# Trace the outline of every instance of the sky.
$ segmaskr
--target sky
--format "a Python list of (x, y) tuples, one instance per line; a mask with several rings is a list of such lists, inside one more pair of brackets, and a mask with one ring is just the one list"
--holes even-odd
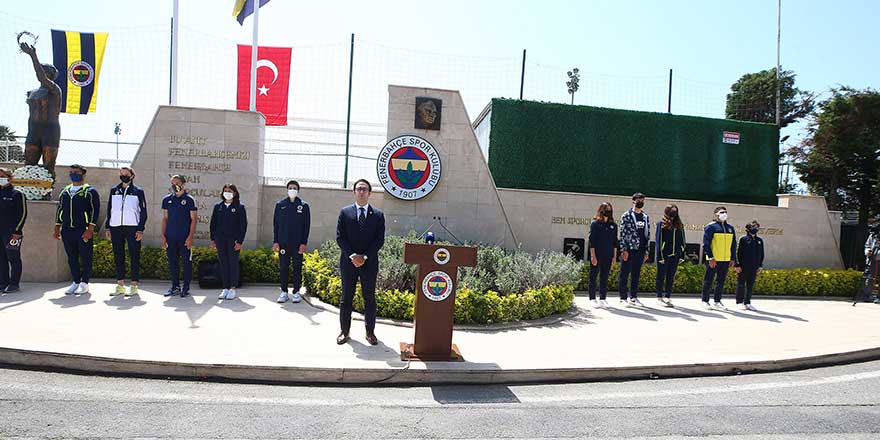
[[(388, 82), (461, 90), (471, 119), (495, 96), (518, 96), (522, 50), (527, 49), (526, 99), (567, 101), (565, 71), (577, 66), (584, 75), (575, 103), (665, 112), (669, 68), (674, 70), (672, 113), (723, 117), (725, 90), (741, 75), (775, 66), (777, 5), (776, 0), (709, 1), (685, 0), (544, 1), (319, 1), (271, 0), (260, 12), (260, 45), (294, 47), (291, 80), (291, 124), (335, 129), (344, 117), (350, 34), (356, 35), (353, 117), (363, 134), (356, 141), (366, 146), (381, 144)], [(26, 59), (15, 50), (14, 33), (25, 28), (41, 35), (37, 52), (45, 61), (51, 58), (50, 28), (110, 33), (96, 115), (62, 115), (63, 137), (111, 141), (114, 122), (122, 122), (122, 142), (139, 142), (157, 105), (167, 103), (168, 71), (168, 32), (173, 0), (136, 1), (132, 0), (54, 1), (9, 2), (2, 13), (0, 55), (15, 67), (0, 88), (0, 124), (10, 125), (23, 136), (27, 114), (22, 94), (37, 85)], [(880, 88), (880, 33), (875, 22), (880, 15), (880, 1), (782, 0), (782, 68), (796, 71), (798, 87), (821, 94), (838, 85)], [(241, 27), (231, 15), (234, 0), (180, 0), (181, 48), (181, 105), (235, 108), (235, 43), (251, 44), (252, 18)], [(298, 134), (290, 130), (274, 132), (282, 147), (296, 145)], [(796, 143), (803, 134), (803, 125), (783, 130)], [(324, 135), (329, 144), (337, 143), (338, 132)], [(130, 156), (134, 147), (122, 149)]]

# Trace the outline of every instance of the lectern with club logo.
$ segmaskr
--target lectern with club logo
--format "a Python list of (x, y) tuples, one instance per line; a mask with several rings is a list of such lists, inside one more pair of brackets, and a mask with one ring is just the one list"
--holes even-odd
[(419, 265), (415, 305), (415, 317), (414, 321), (415, 339), (414, 343), (400, 342), (401, 360), (442, 361), (464, 361), (459, 349), (452, 343), (456, 283), (458, 267), (476, 265), (477, 247), (408, 243), (404, 247), (404, 263)]

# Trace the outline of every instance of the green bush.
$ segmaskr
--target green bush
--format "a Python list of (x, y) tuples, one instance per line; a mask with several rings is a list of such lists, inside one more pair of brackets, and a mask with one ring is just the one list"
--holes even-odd
[[(754, 295), (828, 296), (843, 297), (851, 297), (862, 287), (861, 272), (849, 270), (813, 269), (765, 269), (757, 277), (754, 289)], [(674, 293), (700, 293), (705, 272), (705, 265), (684, 263), (678, 267), (673, 287)], [(642, 267), (639, 290), (643, 292), (656, 292), (656, 264), (647, 264)], [(584, 263), (579, 271), (580, 277), (577, 290), (588, 290), (589, 263)], [(737, 275), (732, 268), (725, 282), (724, 290), (726, 294), (734, 294), (736, 289)], [(618, 290), (619, 264), (613, 264), (609, 276), (609, 290)]]
[[(472, 323), (487, 324), (539, 318), (568, 310), (573, 303), (576, 272), (569, 272), (570, 283), (562, 286), (551, 285), (527, 290), (521, 294), (510, 293), (503, 295), (493, 290), (477, 290), (460, 281), (455, 298), (454, 322), (461, 324)], [(306, 254), (304, 264), (304, 284), (309, 292), (328, 304), (339, 304), (341, 300), (341, 281), (335, 268), (340, 254), (335, 253), (336, 260), (328, 260), (324, 255), (335, 256), (330, 245), (324, 244), (319, 251)], [(377, 312), (379, 316), (412, 321), (414, 315), (415, 293), (415, 273), (410, 278), (411, 285), (400, 288), (376, 288)], [(387, 265), (400, 248), (399, 257), (402, 261), (403, 242), (418, 239), (410, 236), (385, 240), (389, 249), (381, 264)], [(353, 303), (354, 310), (363, 312), (363, 301), (359, 285)], [(502, 253), (488, 246), (489, 257), (481, 257), (484, 264)], [(482, 285), (492, 284), (472, 274), (470, 280)], [(535, 260), (542, 264), (554, 257), (539, 255)], [(376, 281), (380, 284), (389, 285), (390, 281)], [(482, 252), (478, 250), (478, 261)], [(380, 267), (380, 279), (383, 274)], [(386, 274), (393, 273), (391, 269)]]

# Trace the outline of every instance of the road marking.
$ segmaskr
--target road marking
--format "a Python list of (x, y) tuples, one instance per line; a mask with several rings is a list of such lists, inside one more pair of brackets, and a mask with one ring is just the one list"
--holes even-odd
[[(433, 398), (420, 398), (409, 395), (399, 400), (383, 399), (359, 399), (355, 396), (349, 396), (345, 399), (286, 397), (253, 397), (183, 393), (140, 393), (110, 389), (85, 389), (80, 386), (55, 386), (38, 383), (22, 383), (9, 382), (0, 384), (0, 399), (18, 400), (14, 393), (28, 393), (58, 400), (72, 400), (86, 398), (120, 401), (205, 403), (239, 405), (270, 405), (315, 407), (328, 406), (340, 407), (369, 404), (387, 407), (429, 407), (463, 405), (469, 404), (468, 398), (458, 402), (451, 398), (446, 404), (438, 402)], [(511, 389), (509, 398), (499, 397), (497, 403), (485, 398), (475, 397), (471, 403), (490, 405), (547, 404), (622, 399), (656, 398), (693, 395), (760, 391), (778, 389), (827, 385), (880, 378), (880, 370), (807, 380), (712, 386), (687, 389), (652, 391), (620, 392), (543, 396), (517, 395), (515, 386)], [(245, 392), (254, 394), (254, 388), (248, 388)]]

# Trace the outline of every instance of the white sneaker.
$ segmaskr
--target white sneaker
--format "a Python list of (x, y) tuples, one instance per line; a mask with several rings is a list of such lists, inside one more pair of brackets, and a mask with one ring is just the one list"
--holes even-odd
[(633, 307), (636, 305), (633, 299), (631, 298), (626, 301), (626, 307), (632, 308)]
[(284, 303), (288, 301), (288, 293), (285, 291), (281, 291), (281, 292), (276, 301), (278, 303)]
[(643, 304), (637, 298), (633, 298), (631, 301), (632, 306), (643, 307)]
[(235, 289), (229, 289), (226, 295), (226, 300), (232, 300), (236, 298), (236, 293)]
[(600, 300), (599, 303), (600, 307), (605, 308), (609, 307), (609, 303), (606, 300), (602, 299), (604, 300)]
[(718, 310), (725, 311), (729, 310), (719, 301), (714, 303), (714, 308)]
[(88, 294), (89, 292), (89, 285), (90, 284), (82, 282), (84, 283), (80, 283), (75, 293), (79, 295), (82, 294)]
[(707, 310), (712, 310), (712, 307), (709, 302), (705, 302), (705, 300), (702, 304), (703, 308)]
[(78, 289), (79, 285), (78, 283), (72, 283), (69, 287), (65, 292), (66, 296), (67, 295), (75, 294)]
[(750, 304), (746, 304), (746, 308), (750, 311), (757, 311), (757, 309), (753, 306)]
[(662, 307), (667, 307), (667, 303), (661, 298), (657, 298), (656, 300), (658, 305)]
[(621, 299), (619, 303), (621, 307), (629, 307), (629, 301), (627, 300)]
[(747, 311), (749, 310), (748, 305), (744, 304), (737, 304), (738, 307), (742, 310)]
[(291, 296), (291, 300), (293, 303), (297, 303), (301, 302), (302, 298), (299, 292), (294, 292)]
[(596, 299), (592, 299), (591, 301), (590, 299), (591, 306), (594, 308), (598, 308), (599, 306), (599, 304), (597, 300)]
[(219, 295), (218, 294), (218, 299), (227, 299), (228, 289), (223, 289)]

